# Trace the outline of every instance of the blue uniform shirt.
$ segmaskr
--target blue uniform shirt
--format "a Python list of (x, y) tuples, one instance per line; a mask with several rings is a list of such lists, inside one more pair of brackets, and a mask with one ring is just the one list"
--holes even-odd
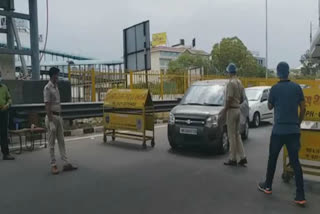
[(299, 104), (304, 100), (304, 95), (301, 87), (297, 84), (288, 80), (289, 81), (281, 81), (272, 87), (269, 96), (269, 103), (274, 106), (274, 125), (272, 133), (276, 135), (299, 134), (300, 132), (300, 125), (298, 111)]

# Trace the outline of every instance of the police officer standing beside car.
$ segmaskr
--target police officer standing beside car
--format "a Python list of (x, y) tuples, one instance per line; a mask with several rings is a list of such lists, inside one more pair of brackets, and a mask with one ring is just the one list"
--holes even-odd
[[(224, 109), (222, 114), (226, 116), (227, 129), (228, 137), (230, 145), (230, 156), (228, 161), (223, 164), (230, 166), (235, 166), (239, 165), (244, 166), (248, 163), (247, 160), (244, 149), (243, 144), (240, 133), (240, 119), (241, 113), (240, 108), (241, 104), (245, 99), (244, 87), (243, 87), (241, 82), (236, 75), (237, 71), (236, 64), (230, 63), (227, 68), (227, 73), (229, 74), (230, 78), (226, 88), (226, 100)], [(237, 163), (237, 155), (241, 159)]]

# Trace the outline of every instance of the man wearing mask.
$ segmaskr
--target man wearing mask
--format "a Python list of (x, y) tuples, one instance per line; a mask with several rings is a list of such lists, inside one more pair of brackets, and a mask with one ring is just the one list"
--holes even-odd
[[(306, 204), (304, 191), (303, 174), (298, 155), (300, 148), (300, 125), (304, 118), (305, 110), (305, 104), (303, 91), (299, 85), (293, 82), (288, 79), (289, 73), (289, 65), (285, 62), (280, 62), (277, 67), (277, 74), (280, 80), (277, 84), (273, 86), (270, 92), (268, 103), (269, 110), (274, 109), (274, 124), (271, 137), (269, 149), (269, 157), (266, 177), (265, 181), (258, 184), (258, 189), (266, 194), (272, 194), (272, 185), (277, 163), (278, 156), (284, 144), (285, 144), (289, 154), (290, 162), (295, 174), (296, 186), (296, 197), (294, 201), (297, 205), (302, 205)], [(300, 106), (300, 114), (297, 112)]]
[(12, 160), (16, 159), (9, 154), (8, 139), (8, 109), (9, 109), (12, 102), (10, 94), (8, 89), (6, 85), (3, 84), (1, 74), (0, 75), (0, 139), (1, 149), (3, 156), (3, 160)]
[(46, 126), (48, 130), (48, 137), (50, 154), (51, 162), (51, 172), (55, 175), (59, 173), (58, 168), (56, 164), (55, 153), (55, 142), (57, 138), (59, 147), (61, 158), (64, 163), (63, 171), (70, 171), (78, 169), (69, 163), (66, 153), (64, 137), (63, 121), (61, 115), (61, 110), (60, 95), (58, 87), (58, 79), (60, 70), (56, 67), (52, 67), (49, 71), (50, 80), (44, 88), (44, 99), (46, 110), (47, 115), (45, 119)]
[[(237, 69), (234, 63), (230, 63), (227, 68), (227, 73), (229, 74), (230, 78), (226, 88), (226, 100), (225, 107), (223, 111), (226, 115), (226, 119), (228, 136), (230, 144), (230, 156), (228, 161), (223, 164), (230, 166), (238, 166), (236, 165), (245, 166), (247, 163), (247, 159), (244, 150), (243, 144), (240, 133), (240, 115), (241, 117), (240, 107), (241, 103), (245, 100), (244, 95), (245, 93), (241, 81), (236, 77)], [(239, 157), (241, 161), (237, 162), (237, 154)]]

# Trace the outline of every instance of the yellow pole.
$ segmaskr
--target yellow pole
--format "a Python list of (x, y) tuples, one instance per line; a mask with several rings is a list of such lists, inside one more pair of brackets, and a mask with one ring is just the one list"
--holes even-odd
[(160, 71), (160, 96), (161, 100), (163, 100), (164, 90), (164, 86), (163, 75), (163, 71)]
[(130, 71), (130, 89), (133, 89), (133, 73), (134, 72)]
[(93, 67), (91, 70), (91, 80), (92, 84), (91, 95), (91, 100), (92, 102), (96, 102), (96, 84), (95, 71)]
[(186, 72), (184, 72), (184, 94), (186, 92), (187, 88), (187, 82), (188, 78), (187, 80), (188, 76), (187, 77)]

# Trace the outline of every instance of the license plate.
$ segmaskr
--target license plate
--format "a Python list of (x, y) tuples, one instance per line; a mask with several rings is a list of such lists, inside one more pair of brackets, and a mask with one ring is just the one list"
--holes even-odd
[(197, 129), (187, 128), (180, 128), (180, 133), (182, 134), (193, 135), (197, 135)]

